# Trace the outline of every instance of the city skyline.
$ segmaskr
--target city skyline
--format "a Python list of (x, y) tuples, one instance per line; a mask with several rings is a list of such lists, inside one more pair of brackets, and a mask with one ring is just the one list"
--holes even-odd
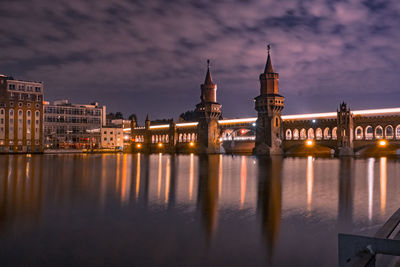
[(220, 3), (185, 1), (157, 1), (150, 3), (138, 3), (127, 1), (99, 1), (86, 3), (66, 1), (55, 3), (46, 1), (18, 2), (6, 1), (7, 11), (0, 19), (0, 31), (7, 41), (2, 43), (3, 59), (0, 64), (0, 72), (24, 80), (40, 80), (44, 82), (45, 100), (69, 99), (77, 103), (97, 101), (107, 106), (110, 112), (122, 111), (126, 117), (133, 112), (138, 115), (139, 123), (143, 123), (147, 112), (151, 119), (178, 117), (180, 113), (193, 109), (200, 96), (200, 86), (206, 73), (206, 59), (210, 58), (213, 78), (218, 87), (218, 100), (223, 106), (223, 117), (246, 117), (255, 115), (253, 100), (259, 91), (258, 76), (264, 68), (267, 53), (265, 44), (272, 43), (272, 60), (276, 71), (280, 73), (280, 89), (287, 99), (284, 114), (332, 111), (337, 108), (339, 102), (343, 100), (349, 103), (351, 109), (398, 107), (396, 100), (400, 94), (396, 87), (400, 80), (400, 52), (396, 45), (400, 39), (398, 32), (400, 5), (394, 1), (340, 1), (328, 3), (321, 1), (281, 1), (277, 3), (270, 1), (236, 1)]

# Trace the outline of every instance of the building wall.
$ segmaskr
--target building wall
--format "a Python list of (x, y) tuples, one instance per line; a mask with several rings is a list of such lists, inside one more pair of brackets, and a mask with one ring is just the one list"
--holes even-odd
[(98, 148), (101, 144), (101, 135), (100, 130), (104, 121), (105, 106), (99, 106), (97, 102), (92, 105), (71, 104), (66, 99), (61, 101), (55, 101), (53, 104), (47, 103), (44, 108), (44, 128), (46, 147), (49, 148), (74, 148), (78, 149), (85, 148)]
[(102, 127), (101, 132), (102, 148), (115, 149), (123, 149), (124, 147), (124, 135), (123, 128), (117, 127)]
[(0, 74), (0, 152), (43, 152), (43, 83), (18, 80)]

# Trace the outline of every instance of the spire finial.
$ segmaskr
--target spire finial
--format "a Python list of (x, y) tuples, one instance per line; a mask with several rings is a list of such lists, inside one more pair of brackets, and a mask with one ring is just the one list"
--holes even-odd
[(210, 59), (207, 59), (207, 68), (211, 67), (210, 66)]
[(270, 55), (271, 45), (269, 44), (267, 44), (267, 48), (268, 54), (267, 60), (265, 68), (264, 73), (274, 73), (273, 67), (272, 64)]
[(204, 84), (213, 84), (213, 83), (210, 70), (210, 61), (211, 60), (207, 59), (207, 71), (205, 80)]
[(271, 46), (272, 45), (268, 44), (267, 45), (268, 54), (270, 54)]

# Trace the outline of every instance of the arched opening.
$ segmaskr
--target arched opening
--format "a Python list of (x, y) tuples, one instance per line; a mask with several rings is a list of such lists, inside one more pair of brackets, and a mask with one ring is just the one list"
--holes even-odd
[(398, 125), (397, 124), (395, 133), (396, 139), (400, 139), (400, 125)]
[(185, 132), (183, 135), (183, 142), (186, 142), (187, 140), (187, 136)]
[(321, 140), (323, 138), (322, 129), (321, 128), (317, 128), (315, 132), (316, 140)]
[(192, 133), (192, 141), (196, 141), (196, 137), (195, 133)]
[(277, 116), (275, 119), (275, 126), (278, 127), (279, 127), (279, 119)]
[(389, 125), (385, 127), (385, 138), (388, 139), (393, 139), (394, 135), (393, 128), (393, 126)]
[(155, 143), (155, 137), (156, 136), (152, 135), (152, 143)]
[(332, 130), (332, 140), (337, 140), (337, 127), (334, 127)]
[(298, 129), (294, 129), (293, 134), (293, 140), (298, 140), (299, 138), (299, 130)]
[(356, 127), (355, 132), (355, 138), (356, 140), (360, 140), (363, 139), (363, 128), (361, 126), (357, 126), (359, 127)]
[(372, 140), (373, 138), (373, 130), (372, 126), (367, 126), (365, 129), (365, 139), (368, 140)]
[(382, 126), (377, 126), (375, 129), (375, 138), (378, 139), (382, 139), (383, 137), (383, 130)]
[(314, 129), (313, 128), (309, 128), (307, 132), (308, 139), (314, 139)]
[(285, 136), (286, 140), (291, 140), (292, 138), (292, 132), (289, 128), (288, 130), (287, 128)]
[(324, 130), (324, 139), (327, 140), (331, 139), (331, 131), (329, 127), (326, 127)]
[(180, 133), (179, 136), (178, 140), (180, 141), (178, 142), (182, 142), (182, 133)]
[(300, 130), (300, 138), (301, 140), (305, 140), (307, 138), (306, 131), (304, 128)]

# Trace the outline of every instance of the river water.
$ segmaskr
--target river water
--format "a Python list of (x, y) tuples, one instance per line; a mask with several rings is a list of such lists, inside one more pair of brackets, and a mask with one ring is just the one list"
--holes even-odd
[(209, 156), (156, 154), (152, 155), (108, 154), (78, 155), (0, 155), (0, 266), (221, 266), (337, 266), (337, 232), (372, 235), (394, 211), (400, 207), (400, 160), (388, 158), (315, 158), (311, 157), (285, 158), (260, 158), (249, 156), (213, 155)]

